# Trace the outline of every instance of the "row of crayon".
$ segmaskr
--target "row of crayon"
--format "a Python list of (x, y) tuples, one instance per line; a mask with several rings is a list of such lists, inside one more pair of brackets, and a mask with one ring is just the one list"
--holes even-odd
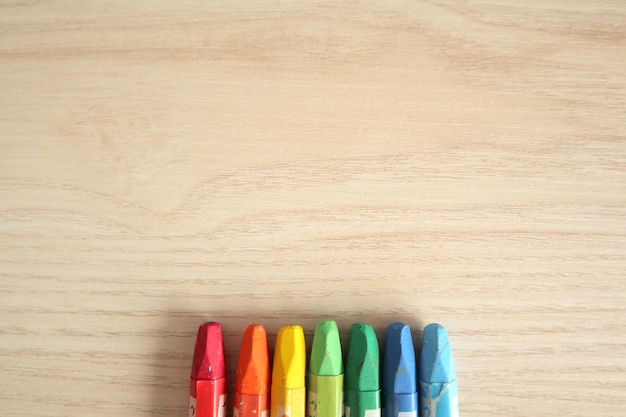
[[(266, 330), (261, 324), (249, 325), (243, 336), (237, 366), (233, 410), (233, 417), (269, 417), (297, 417), (391, 417), (452, 417), (459, 417), (456, 375), (446, 329), (435, 323), (424, 327), (419, 372), (417, 366), (410, 328), (404, 323), (393, 323), (387, 327), (385, 351), (381, 368), (378, 341), (372, 326), (362, 323), (354, 323), (351, 328), (344, 373), (344, 365), (339, 332), (335, 321), (321, 321), (316, 327), (307, 371), (304, 331), (300, 326), (282, 327), (277, 334), (272, 371), (270, 375), (270, 361)], [(190, 382), (190, 417), (226, 417), (226, 374), (222, 331), (220, 323), (208, 322), (200, 326), (195, 347)]]

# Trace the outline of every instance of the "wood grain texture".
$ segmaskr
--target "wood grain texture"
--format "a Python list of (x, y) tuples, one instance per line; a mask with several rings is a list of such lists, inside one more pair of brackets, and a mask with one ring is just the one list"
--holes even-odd
[(418, 341), (422, 326), (434, 320), (448, 326), (455, 354), (462, 416), (623, 416), (626, 399), (626, 4), (622, 1), (478, 1), (252, 2), (87, 2), (59, 0), (0, 2), (0, 407), (1, 416), (186, 416), (189, 369), (197, 325), (206, 319), (223, 322), (231, 377), (242, 332), (249, 322), (264, 323), (273, 337), (280, 326), (300, 322), (310, 340), (316, 321), (336, 317), (344, 336), (353, 320), (369, 321), (380, 333), (394, 319), (411, 323)]

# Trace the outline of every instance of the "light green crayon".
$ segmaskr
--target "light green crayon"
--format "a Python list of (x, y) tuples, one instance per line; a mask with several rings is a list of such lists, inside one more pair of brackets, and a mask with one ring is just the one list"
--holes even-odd
[(342, 353), (338, 328), (335, 321), (329, 320), (318, 323), (315, 330), (307, 377), (307, 417), (343, 417), (343, 368)]

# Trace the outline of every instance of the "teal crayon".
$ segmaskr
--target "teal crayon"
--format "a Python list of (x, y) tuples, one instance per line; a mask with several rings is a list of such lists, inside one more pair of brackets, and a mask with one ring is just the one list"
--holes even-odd
[(420, 417), (459, 417), (457, 378), (448, 336), (444, 327), (435, 323), (426, 326), (423, 333), (423, 341), (420, 364), (419, 377), (419, 401)]

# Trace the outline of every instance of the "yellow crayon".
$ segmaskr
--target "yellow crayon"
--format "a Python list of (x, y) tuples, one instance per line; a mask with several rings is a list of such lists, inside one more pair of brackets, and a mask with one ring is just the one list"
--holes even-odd
[(270, 417), (305, 417), (305, 404), (306, 398), (305, 383), (306, 361), (306, 349), (303, 329), (299, 326), (288, 326), (280, 329), (277, 336), (275, 347), (271, 387), (271, 398)]

